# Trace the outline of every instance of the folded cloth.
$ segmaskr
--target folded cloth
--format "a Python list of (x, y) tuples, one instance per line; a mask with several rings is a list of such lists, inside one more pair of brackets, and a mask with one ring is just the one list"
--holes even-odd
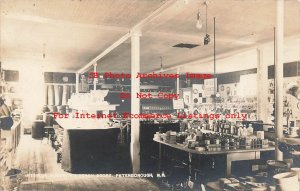
[(13, 121), (12, 117), (8, 116), (6, 116), (2, 117), (4, 116), (0, 117), (0, 128), (5, 130), (10, 129), (11, 129), (11, 126), (12, 128), (14, 122)]

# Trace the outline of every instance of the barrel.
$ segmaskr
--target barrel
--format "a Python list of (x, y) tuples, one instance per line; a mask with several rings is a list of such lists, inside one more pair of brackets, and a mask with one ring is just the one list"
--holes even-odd
[(42, 109), (43, 113), (48, 112), (50, 111), (47, 105), (44, 105)]
[(48, 106), (50, 112), (57, 112), (57, 107), (52, 105), (53, 106)]
[(70, 109), (68, 105), (64, 106), (66, 107), (66, 112), (67, 114), (72, 112), (72, 111), (71, 107)]
[(57, 106), (57, 111), (62, 114), (66, 114), (66, 106), (62, 105), (63, 106)]
[(48, 88), (48, 105), (55, 105), (55, 101), (54, 90), (54, 86), (53, 85), (49, 85)]
[(45, 124), (43, 120), (36, 120), (33, 122), (32, 129), (32, 138), (39, 139), (43, 138), (43, 136), (44, 128)]

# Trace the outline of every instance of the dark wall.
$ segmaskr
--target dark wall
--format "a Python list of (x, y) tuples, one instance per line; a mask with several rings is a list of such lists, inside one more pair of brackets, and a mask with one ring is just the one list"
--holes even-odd
[[(218, 84), (225, 84), (238, 83), (240, 80), (240, 76), (243, 75), (249, 74), (253, 74), (257, 73), (257, 68), (252, 68), (254, 69), (251, 69), (239, 71), (224, 73), (222, 73), (216, 74)], [(194, 84), (204, 84), (204, 79), (192, 79), (186, 80), (185, 75), (186, 74), (180, 76), (181, 89), (182, 88), (191, 87), (193, 83)]]
[(18, 82), (19, 80), (19, 71), (11, 70), (4, 70), (5, 74), (5, 81), (10, 82)]
[(227, 84), (236, 83), (240, 82), (240, 76), (242, 75), (253, 74), (257, 73), (257, 68), (253, 68), (253, 69), (244, 70), (240, 71), (232, 72), (217, 74), (217, 80), (218, 84)]
[[(283, 77), (291, 77), (300, 76), (300, 63), (299, 61), (295, 61), (297, 62), (284, 63), (283, 68), (283, 73), (284, 71)], [(268, 65), (268, 79), (274, 79), (275, 73), (275, 67), (274, 65), (270, 65), (269, 67)]]
[[(72, 83), (76, 83), (76, 77), (75, 73), (66, 73), (50, 72), (45, 72), (44, 75), (44, 82), (47, 83), (60, 83), (64, 84), (64, 83), (68, 84)], [(63, 77), (68, 77), (68, 81), (66, 82), (63, 81)]]
[[(218, 84), (223, 84), (238, 83), (240, 80), (240, 76), (243, 75), (249, 74), (253, 74), (257, 73), (257, 68), (252, 68), (254, 69), (251, 69), (239, 71), (225, 73), (221, 73), (216, 75), (218, 80)], [(300, 61), (294, 61), (296, 62), (284, 63), (283, 68), (284, 73), (283, 76), (285, 77), (289, 77), (300, 76)], [(273, 79), (274, 77), (274, 65), (270, 65), (272, 66), (268, 66), (268, 79)], [(195, 80), (189, 82), (190, 84), (189, 88), (191, 85), (192, 84), (204, 84), (204, 80), (202, 79), (193, 79)], [(183, 74), (180, 78), (181, 82), (185, 82), (185, 78)]]

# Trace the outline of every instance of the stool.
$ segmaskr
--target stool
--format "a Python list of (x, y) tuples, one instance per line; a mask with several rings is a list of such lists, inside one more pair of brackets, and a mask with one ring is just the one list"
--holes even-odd
[(43, 137), (44, 128), (45, 124), (43, 121), (44, 120), (36, 120), (33, 122), (32, 129), (32, 138), (37, 139), (42, 139)]

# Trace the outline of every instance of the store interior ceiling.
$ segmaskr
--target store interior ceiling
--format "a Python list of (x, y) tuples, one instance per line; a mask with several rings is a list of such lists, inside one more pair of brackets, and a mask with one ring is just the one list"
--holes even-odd
[[(198, 60), (202, 60), (213, 56), (213, 18), (216, 18), (216, 55), (232, 51), (239, 51), (273, 41), (274, 36), (273, 31), (276, 24), (276, 0), (207, 0), (207, 32), (211, 38), (211, 42), (207, 45), (203, 45), (203, 39), (206, 33), (206, 6), (203, 0), (83, 0), (57, 0), (53, 1), (43, 0), (1, 0), (1, 60), (4, 66), (23, 66), (28, 63), (34, 63), (42, 66), (45, 71), (63, 71), (76, 72), (108, 48), (140, 22), (164, 6), (166, 7), (142, 27), (141, 34), (141, 72), (148, 72), (160, 70), (162, 62), (164, 68), (169, 68)], [(101, 72), (107, 71), (116, 72), (130, 72), (130, 54), (131, 42), (129, 38), (113, 50), (98, 60), (97, 70)], [(284, 36), (289, 37), (299, 35), (300, 21), (300, 0), (285, 0)], [(172, 46), (182, 43), (200, 45), (193, 48), (177, 48)], [(196, 27), (198, 9), (203, 26), (200, 30)]]

